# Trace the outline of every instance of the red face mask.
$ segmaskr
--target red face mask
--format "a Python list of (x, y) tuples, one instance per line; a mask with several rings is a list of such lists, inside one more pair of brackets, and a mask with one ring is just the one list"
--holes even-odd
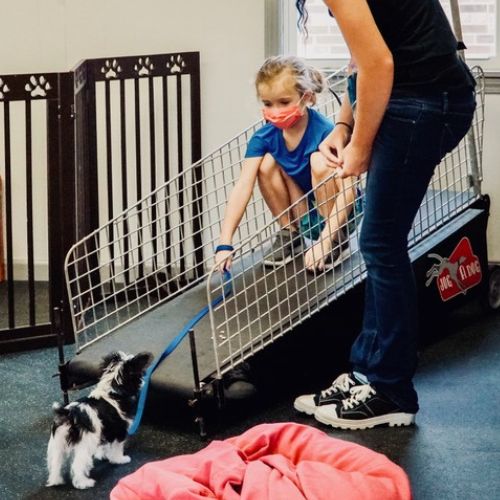
[(296, 124), (299, 119), (304, 115), (305, 111), (300, 105), (303, 95), (298, 103), (290, 106), (280, 111), (274, 111), (274, 112), (267, 108), (263, 108), (262, 112), (265, 120), (279, 128), (283, 130), (291, 127)]

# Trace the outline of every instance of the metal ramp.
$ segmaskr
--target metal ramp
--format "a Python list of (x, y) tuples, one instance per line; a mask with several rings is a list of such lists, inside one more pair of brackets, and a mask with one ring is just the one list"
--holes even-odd
[[(238, 177), (247, 141), (262, 122), (260, 121), (77, 243), (67, 255), (65, 269), (78, 353), (66, 364), (63, 391), (95, 379), (101, 357), (111, 350), (120, 349), (131, 353), (146, 349), (157, 355), (197, 312), (223, 293), (222, 275), (213, 266), (213, 250), (217, 243), (225, 204), (231, 188)], [(150, 392), (157, 394), (174, 394), (187, 399), (203, 387), (220, 381), (225, 373), (358, 285), (364, 279), (365, 271), (357, 243), (363, 213), (354, 205), (349, 230), (349, 245), (340, 264), (333, 269), (320, 273), (309, 273), (304, 268), (301, 255), (284, 267), (272, 268), (263, 265), (262, 258), (279, 230), (277, 218), (272, 218), (257, 188), (235, 236), (234, 262), (231, 279), (232, 292), (198, 324), (194, 333), (196, 352), (191, 351), (187, 338), (158, 368), (151, 379)], [(481, 70), (476, 68), (478, 106), (471, 132), (438, 167), (418, 214), (409, 240), (413, 260), (419, 256), (420, 248), (428, 247), (447, 225), (459, 223), (465, 212), (480, 196), (482, 137), (484, 102), (484, 78)], [(330, 76), (330, 88), (317, 108), (334, 119), (345, 84), (343, 72)], [(193, 378), (193, 363), (199, 371), (199, 379)], [(316, 189), (325, 189), (327, 180)], [(364, 178), (357, 181), (362, 190)]]

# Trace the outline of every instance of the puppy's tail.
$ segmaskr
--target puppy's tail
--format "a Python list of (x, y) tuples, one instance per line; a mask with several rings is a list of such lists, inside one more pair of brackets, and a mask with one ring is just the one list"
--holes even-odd
[(54, 420), (53, 431), (58, 427), (64, 424), (68, 424), (73, 433), (76, 434), (73, 438), (75, 439), (77, 435), (81, 436), (82, 431), (94, 432), (95, 429), (87, 412), (82, 409), (79, 405), (73, 405), (64, 407), (55, 401), (52, 406), (54, 413)]

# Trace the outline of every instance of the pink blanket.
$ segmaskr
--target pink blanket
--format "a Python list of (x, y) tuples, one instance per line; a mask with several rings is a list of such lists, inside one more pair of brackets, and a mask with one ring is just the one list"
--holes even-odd
[(324, 500), (391, 500), (412, 499), (408, 477), (403, 470), (383, 455), (356, 444), (329, 437), (318, 429), (293, 423), (257, 425), (241, 435), (222, 441), (214, 441), (197, 453), (172, 458), (147, 464), (120, 480), (111, 493), (111, 500), (163, 499), (168, 500), (190, 500), (212, 498), (227, 500), (239, 499), (250, 500), (302, 500), (307, 499)]

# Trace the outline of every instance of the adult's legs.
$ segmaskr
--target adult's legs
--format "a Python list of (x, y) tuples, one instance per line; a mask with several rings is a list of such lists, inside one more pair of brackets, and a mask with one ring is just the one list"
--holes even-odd
[(404, 102), (391, 100), (374, 145), (367, 183), (364, 217), (360, 240), (360, 248), (366, 264), (368, 276), (366, 284), (365, 313), (362, 331), (352, 346), (351, 359), (354, 370), (363, 373), (374, 387), (398, 404), (402, 411), (414, 413), (418, 410), (417, 396), (412, 381), (417, 362), (417, 314), (416, 287), (407, 248), (408, 234), (435, 168), (443, 155), (457, 144), (468, 128), (472, 116), (473, 104), (469, 99), (467, 106), (463, 107), (450, 105), (447, 94), (443, 94), (439, 99)]

